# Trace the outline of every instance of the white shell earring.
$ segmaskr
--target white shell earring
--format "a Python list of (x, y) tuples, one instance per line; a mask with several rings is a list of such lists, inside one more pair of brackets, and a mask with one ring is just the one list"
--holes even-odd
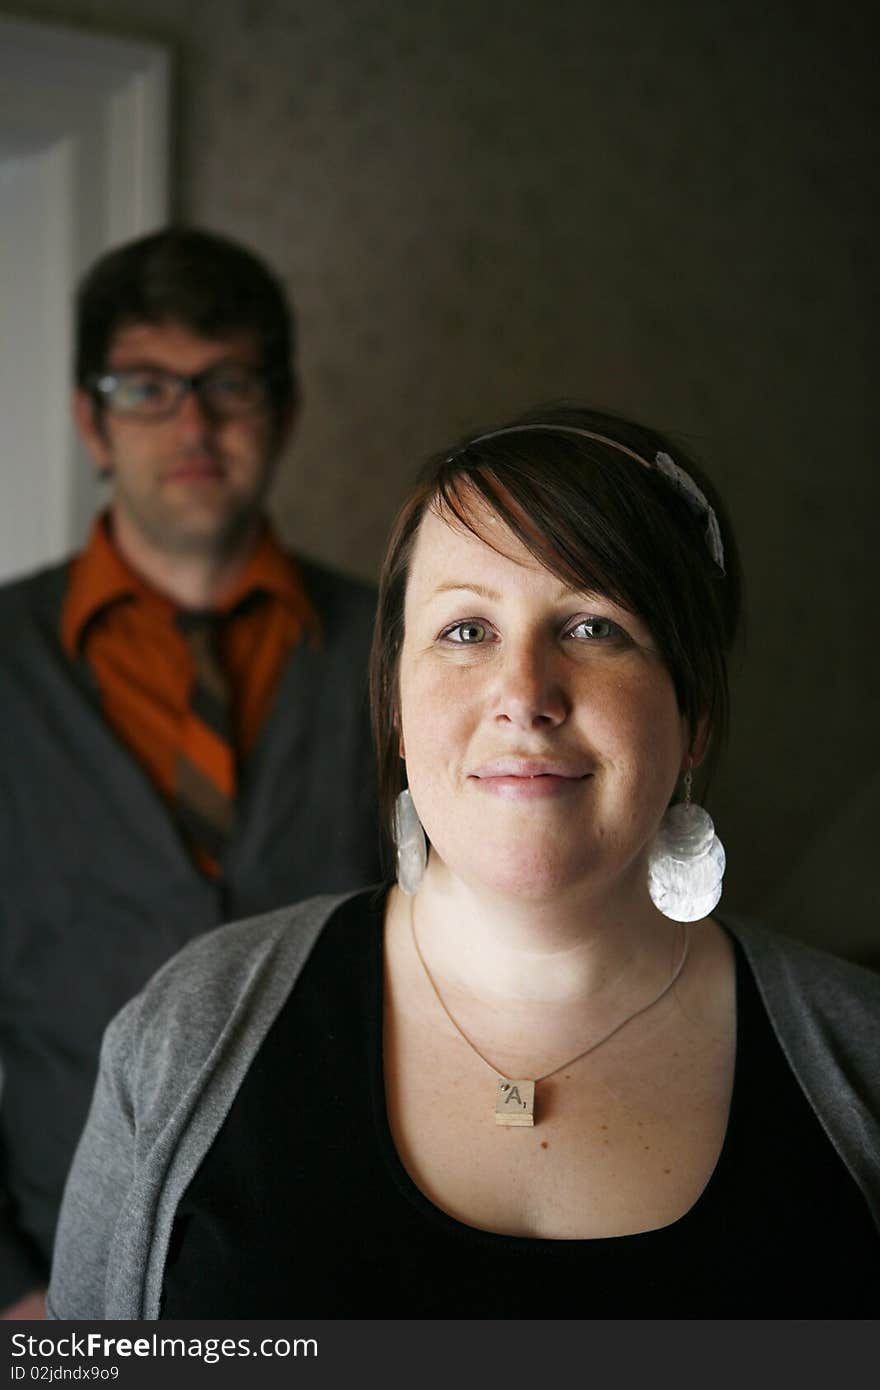
[(699, 920), (711, 912), (721, 897), (726, 858), (723, 846), (715, 833), (712, 819), (703, 808), (691, 802), (692, 771), (688, 769), (684, 779), (685, 800), (668, 808), (664, 816), (650, 851), (648, 886), (651, 899), (660, 912), (675, 921), (686, 922)]
[(393, 822), (393, 834), (397, 857), (397, 882), (402, 891), (410, 896), (416, 893), (422, 881), (427, 863), (427, 849), (426, 838), (409, 790), (404, 788), (399, 794), (395, 802)]

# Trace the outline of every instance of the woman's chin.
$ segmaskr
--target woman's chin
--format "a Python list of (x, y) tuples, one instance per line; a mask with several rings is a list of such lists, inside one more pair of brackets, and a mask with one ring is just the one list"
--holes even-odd
[(575, 891), (582, 885), (589, 892), (588, 885), (595, 874), (583, 855), (571, 856), (560, 854), (558, 845), (539, 853), (533, 848), (514, 854), (507, 848), (494, 853), (484, 845), (481, 853), (444, 859), (445, 870), (472, 888), (484, 893), (530, 901), (550, 900)]

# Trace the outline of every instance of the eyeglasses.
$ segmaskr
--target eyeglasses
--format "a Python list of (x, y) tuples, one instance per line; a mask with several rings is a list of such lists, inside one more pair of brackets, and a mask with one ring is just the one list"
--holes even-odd
[(94, 378), (91, 386), (114, 414), (135, 419), (157, 420), (172, 417), (189, 391), (194, 392), (204, 411), (210, 416), (224, 418), (243, 416), (265, 409), (271, 400), (271, 375), (262, 369), (225, 363), (192, 375), (177, 374), (159, 367), (139, 367), (123, 369)]

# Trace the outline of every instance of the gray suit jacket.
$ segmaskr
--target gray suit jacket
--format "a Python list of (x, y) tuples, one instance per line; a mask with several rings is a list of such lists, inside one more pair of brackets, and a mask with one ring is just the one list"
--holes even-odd
[[(114, 1021), (106, 1033), (99, 1079), (89, 1119), (69, 1179), (61, 1215), (49, 1299), (49, 1316), (66, 1320), (155, 1319), (158, 1315), (168, 1243), (177, 1205), (219, 1129), (255, 1055), (292, 988), (316, 938), (342, 898), (324, 897), (225, 928), (192, 944), (164, 968)], [(724, 920), (747, 954), (771, 1020), (791, 1066), (818, 1117), (880, 1223), (880, 976), (745, 923)]]

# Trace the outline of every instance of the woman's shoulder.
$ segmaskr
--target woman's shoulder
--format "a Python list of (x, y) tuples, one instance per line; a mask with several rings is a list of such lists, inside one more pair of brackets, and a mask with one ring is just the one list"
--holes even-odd
[(157, 971), (141, 992), (145, 999), (153, 1008), (189, 989), (202, 996), (209, 986), (224, 989), (241, 987), (261, 962), (271, 959), (274, 966), (294, 968), (302, 962), (330, 917), (352, 894), (318, 896), (208, 930), (191, 941)]
[(800, 989), (807, 988), (810, 994), (828, 1005), (858, 1001), (871, 1010), (880, 1008), (880, 973), (798, 940), (778, 930), (770, 929), (748, 918), (720, 915), (721, 924), (739, 941), (760, 983), (771, 982), (783, 989), (788, 985)]
[(880, 1227), (880, 1056), (876, 1045), (880, 1027), (880, 977), (877, 973), (749, 921), (725, 916), (718, 918), (743, 949), (775, 1033), (790, 1066), (828, 1134), (866, 1198)]
[(105, 1065), (123, 1070), (132, 1089), (152, 1092), (166, 1079), (193, 1075), (216, 1061), (218, 1052), (249, 1045), (248, 1041), (263, 1036), (287, 998), (325, 925), (351, 894), (322, 896), (207, 931), (166, 962), (108, 1026), (104, 1044)]
[(214, 991), (235, 991), (247, 987), (270, 961), (274, 970), (295, 971), (301, 966), (322, 929), (336, 910), (351, 894), (319, 896), (209, 930), (190, 942), (158, 970), (141, 992), (143, 1004), (148, 1009), (161, 1008), (185, 995), (192, 995), (193, 1002), (208, 1003)]
[(880, 1023), (880, 974), (746, 919), (723, 917), (718, 919), (742, 947), (775, 1030), (790, 1060), (798, 1059), (835, 1077), (848, 1072), (863, 1083), (872, 1097), (872, 1109), (880, 1117), (880, 1059), (876, 1048)]

